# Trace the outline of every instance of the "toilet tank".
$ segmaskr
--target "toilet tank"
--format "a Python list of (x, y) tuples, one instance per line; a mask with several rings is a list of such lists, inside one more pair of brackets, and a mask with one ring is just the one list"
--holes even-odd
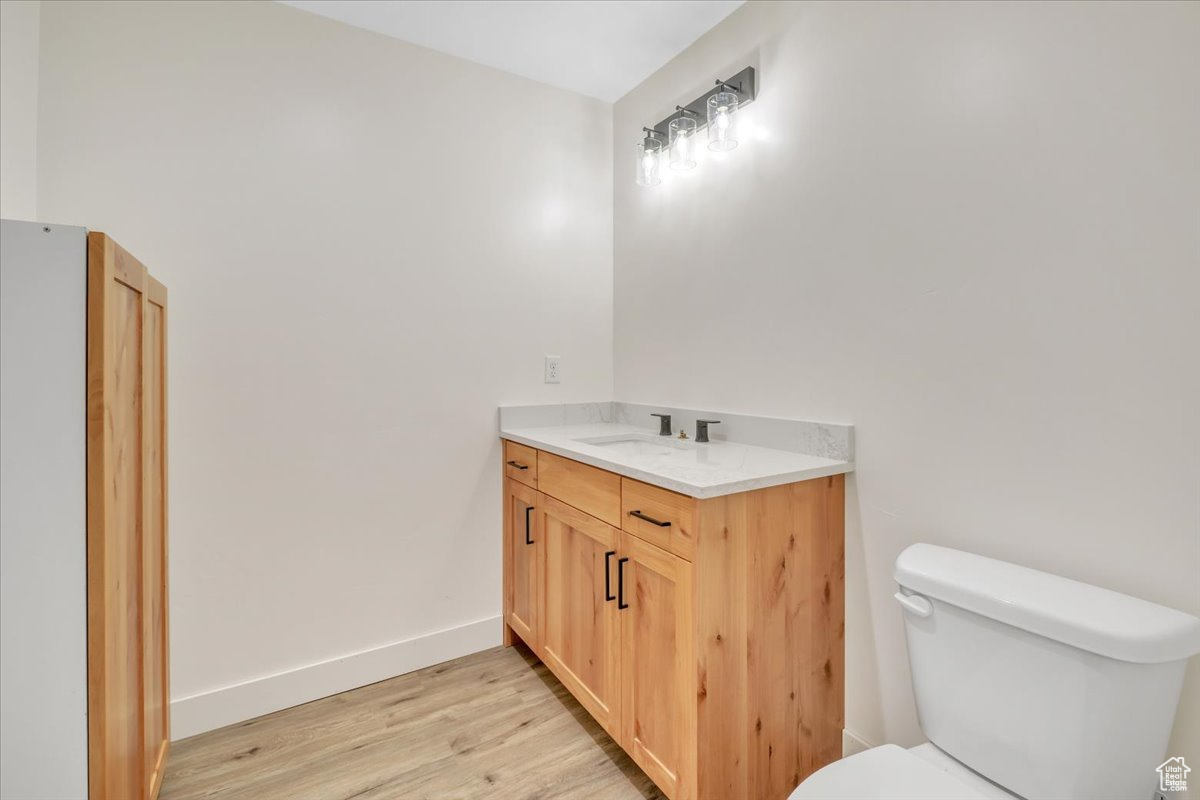
[(902, 604), (915, 698), (922, 731), (936, 746), (1005, 789), (1030, 800), (1149, 800), (1159, 783), (1156, 769), (1164, 760), (1188, 657), (1200, 651), (1200, 618), (1105, 589), (969, 553), (926, 544), (908, 547), (896, 561), (897, 600)]

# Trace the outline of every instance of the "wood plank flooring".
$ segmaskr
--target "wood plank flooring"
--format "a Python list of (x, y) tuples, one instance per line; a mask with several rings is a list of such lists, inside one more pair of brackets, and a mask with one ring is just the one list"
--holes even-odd
[(160, 800), (215, 798), (222, 800), (437, 800), (586, 798), (590, 800), (660, 800), (664, 796), (523, 645), (484, 652), (172, 743)]

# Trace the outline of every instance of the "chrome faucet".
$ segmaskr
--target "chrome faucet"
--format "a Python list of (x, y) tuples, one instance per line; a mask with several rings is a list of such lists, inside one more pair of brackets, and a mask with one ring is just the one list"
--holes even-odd
[(706, 443), (710, 441), (708, 435), (708, 426), (711, 424), (720, 424), (720, 420), (704, 420), (698, 419), (696, 422), (696, 432), (695, 441), (698, 443)]
[(660, 427), (659, 436), (671, 436), (671, 414), (651, 413), (651, 416), (660, 418)]

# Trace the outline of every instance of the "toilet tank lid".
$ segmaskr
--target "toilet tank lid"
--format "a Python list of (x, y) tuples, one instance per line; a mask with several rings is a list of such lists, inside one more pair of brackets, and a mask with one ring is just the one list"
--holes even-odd
[(944, 547), (921, 543), (906, 548), (896, 560), (895, 579), (902, 587), (995, 620), (1106, 657), (1134, 663), (1158, 663), (1185, 659), (1200, 651), (1200, 619), (1189, 614), (1114, 591), (994, 559)]

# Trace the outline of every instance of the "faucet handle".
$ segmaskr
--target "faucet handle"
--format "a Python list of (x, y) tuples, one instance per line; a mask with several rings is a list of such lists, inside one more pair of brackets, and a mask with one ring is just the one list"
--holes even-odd
[(671, 414), (651, 413), (651, 416), (660, 418), (660, 436), (671, 436)]
[(695, 441), (699, 443), (709, 442), (708, 431), (709, 424), (720, 424), (721, 420), (710, 420), (696, 419), (696, 434)]

